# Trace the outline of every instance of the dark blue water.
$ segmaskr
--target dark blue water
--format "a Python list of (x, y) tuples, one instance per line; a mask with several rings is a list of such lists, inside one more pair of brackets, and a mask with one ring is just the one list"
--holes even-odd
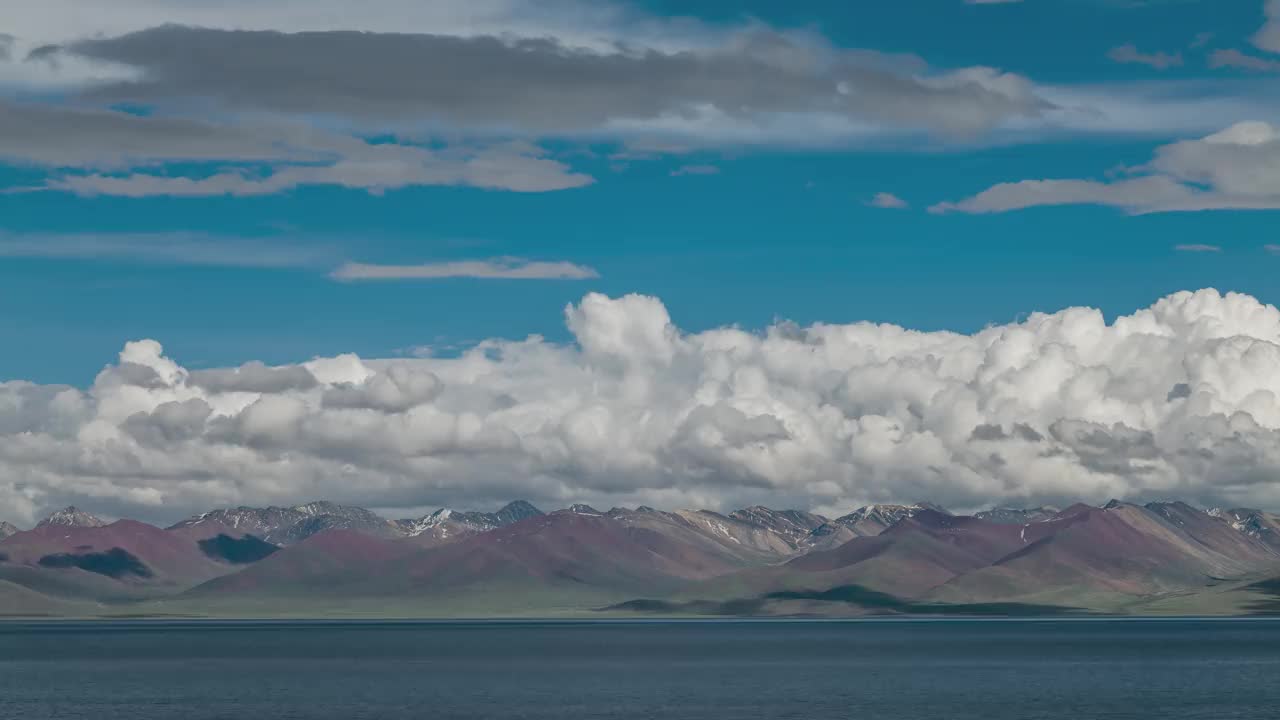
[(1280, 718), (1280, 621), (1078, 621), (555, 623), (336, 624), (332, 623), (0, 623), (0, 718), (76, 718), (142, 720), (181, 718), (311, 719), (488, 718), (673, 718), (677, 719), (836, 718), (960, 720), (1149, 718), (1266, 719)]

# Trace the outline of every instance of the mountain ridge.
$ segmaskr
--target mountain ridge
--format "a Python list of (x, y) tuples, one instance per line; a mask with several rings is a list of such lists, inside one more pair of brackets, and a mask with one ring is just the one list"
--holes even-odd
[(291, 507), (229, 508), (206, 512), (162, 529), (127, 519), (107, 523), (72, 507), (33, 528), (0, 538), (0, 581), (23, 588), (24, 607), (43, 596), (59, 607), (82, 607), (87, 600), (110, 612), (180, 612), (198, 615), (384, 613), (431, 616), (457, 614), (587, 613), (606, 606), (624, 614), (678, 608), (684, 614), (829, 615), (942, 612), (949, 607), (1106, 612), (1198, 602), (1240, 613), (1275, 605), (1267, 596), (1280, 572), (1275, 516), (1256, 510), (1202, 510), (1183, 502), (1076, 504), (1067, 507), (997, 508), (968, 515), (956, 515), (934, 504), (870, 505), (833, 519), (813, 513), (754, 506), (723, 514), (708, 510), (661, 511), (650, 507), (599, 509), (580, 504), (545, 513), (523, 500), (491, 512), (441, 509), (418, 518), (388, 520), (366, 509), (319, 501)]

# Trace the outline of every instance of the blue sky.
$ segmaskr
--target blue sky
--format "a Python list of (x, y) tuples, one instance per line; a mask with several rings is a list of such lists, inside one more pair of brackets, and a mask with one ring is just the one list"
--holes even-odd
[[(521, 338), (532, 333), (567, 341), (562, 309), (589, 291), (661, 297), (678, 326), (694, 331), (727, 324), (760, 329), (779, 317), (808, 323), (867, 320), (965, 332), (1072, 305), (1097, 306), (1112, 315), (1132, 311), (1176, 290), (1215, 287), (1277, 302), (1274, 211), (1214, 209), (1169, 213), (1087, 203), (992, 212), (929, 212), (937, 203), (962, 201), (1000, 183), (1052, 178), (1108, 181), (1108, 170), (1144, 165), (1162, 146), (1196, 140), (1242, 121), (1277, 122), (1276, 74), (1210, 65), (1214, 52), (1232, 49), (1266, 62), (1280, 58), (1252, 40), (1264, 23), (1262, 0), (1134, 2), (1087, 0), (971, 4), (960, 1), (759, 3), (715, 1), (617, 6), (629, 16), (713, 35), (748, 26), (803, 33), (830, 48), (913, 55), (934, 75), (979, 65), (1015, 73), (1060, 102), (1062, 88), (1099, 97), (1096, 121), (893, 134), (892, 121), (863, 136), (752, 138), (711, 130), (690, 138), (547, 126), (500, 136), (459, 123), (416, 133), (421, 142), (447, 144), (481, 133), (485, 142), (537, 142), (543, 158), (594, 179), (590, 185), (538, 192), (431, 184), (379, 189), (303, 183), (270, 194), (131, 197), (44, 187), (51, 179), (99, 172), (89, 165), (0, 157), (0, 303), (1, 378), (86, 385), (127, 340), (154, 336), (190, 367), (289, 362), (347, 351), (378, 358), (432, 349), (446, 354), (486, 338)], [(214, 117), (224, 126), (246, 127), (267, 110), (244, 106), (201, 108), (190, 99), (99, 97), (93, 82), (33, 75), (40, 62), (14, 51), (9, 63), (31, 71), (0, 76), (9, 101), (60, 108), (111, 107), (141, 116)], [(328, 274), (345, 262), (408, 266), (504, 258), (567, 263), (594, 271), (582, 279), (443, 278), (340, 282)], [(209, 177), (231, 161), (192, 159), (110, 166), (105, 173)], [(73, 54), (76, 41), (33, 20), (14, 34), (19, 47), (52, 40)], [(1143, 55), (1178, 55), (1182, 64), (1163, 68), (1108, 57), (1129, 44)], [(291, 117), (316, 127), (343, 127), (337, 111)], [(149, 8), (135, 29), (188, 18)], [(878, 193), (890, 193), (908, 206), (884, 209), (871, 202)], [(381, 143), (384, 131), (357, 126), (352, 135)], [(575, 31), (571, 12), (545, 22)], [(532, 10), (509, 13), (522, 23)]]

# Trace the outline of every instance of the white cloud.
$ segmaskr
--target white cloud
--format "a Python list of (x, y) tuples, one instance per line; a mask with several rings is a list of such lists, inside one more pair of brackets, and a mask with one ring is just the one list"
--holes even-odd
[(1175, 250), (1180, 252), (1199, 253), (1220, 253), (1224, 250), (1221, 246), (1209, 244), (1196, 243), (1190, 244), (1180, 244), (1175, 246)]
[(276, 368), (253, 364), (227, 370), (189, 371), (165, 356), (157, 342), (134, 342), (85, 389), (0, 382), (0, 505), (11, 520), (30, 522), (44, 509), (72, 502), (111, 514), (167, 520), (220, 504), (298, 502), (322, 496), (384, 508), (491, 504), (521, 496), (553, 506), (577, 500), (613, 504), (729, 506), (759, 501), (777, 505), (846, 508), (869, 501), (932, 499), (958, 507), (1005, 501), (1163, 497), (1280, 507), (1280, 374), (1280, 311), (1249, 296), (1206, 291), (1176, 294), (1108, 324), (1098, 310), (1073, 308), (966, 335), (869, 324), (797, 326), (783, 322), (758, 335), (731, 328), (681, 333), (656, 297), (589, 295), (565, 312), (573, 344), (492, 340), (454, 358), (371, 360), (345, 355)]
[(1280, 128), (1264, 122), (1242, 122), (1198, 140), (1180, 141), (1158, 148), (1149, 164), (1126, 169), (1131, 176), (1116, 180), (1066, 179), (1025, 180), (999, 184), (961, 201), (940, 203), (930, 208), (931, 212), (996, 213), (1041, 206), (1070, 205), (1099, 205), (1119, 208), (1132, 213), (1146, 213), (1229, 209), (1256, 210), (1280, 208)]
[(592, 268), (564, 261), (550, 262), (530, 261), (518, 258), (497, 258), (489, 260), (458, 261), (415, 265), (383, 265), (356, 263), (346, 263), (331, 273), (331, 277), (338, 280), (349, 281), (464, 278), (487, 279), (543, 280), (550, 279), (596, 279), (600, 275)]

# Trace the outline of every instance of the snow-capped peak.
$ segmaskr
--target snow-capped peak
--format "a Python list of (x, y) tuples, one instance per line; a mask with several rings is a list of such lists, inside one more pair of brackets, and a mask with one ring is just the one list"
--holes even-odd
[(37, 527), (49, 525), (71, 527), (101, 527), (107, 524), (95, 516), (73, 506), (69, 506), (53, 513), (39, 523)]

